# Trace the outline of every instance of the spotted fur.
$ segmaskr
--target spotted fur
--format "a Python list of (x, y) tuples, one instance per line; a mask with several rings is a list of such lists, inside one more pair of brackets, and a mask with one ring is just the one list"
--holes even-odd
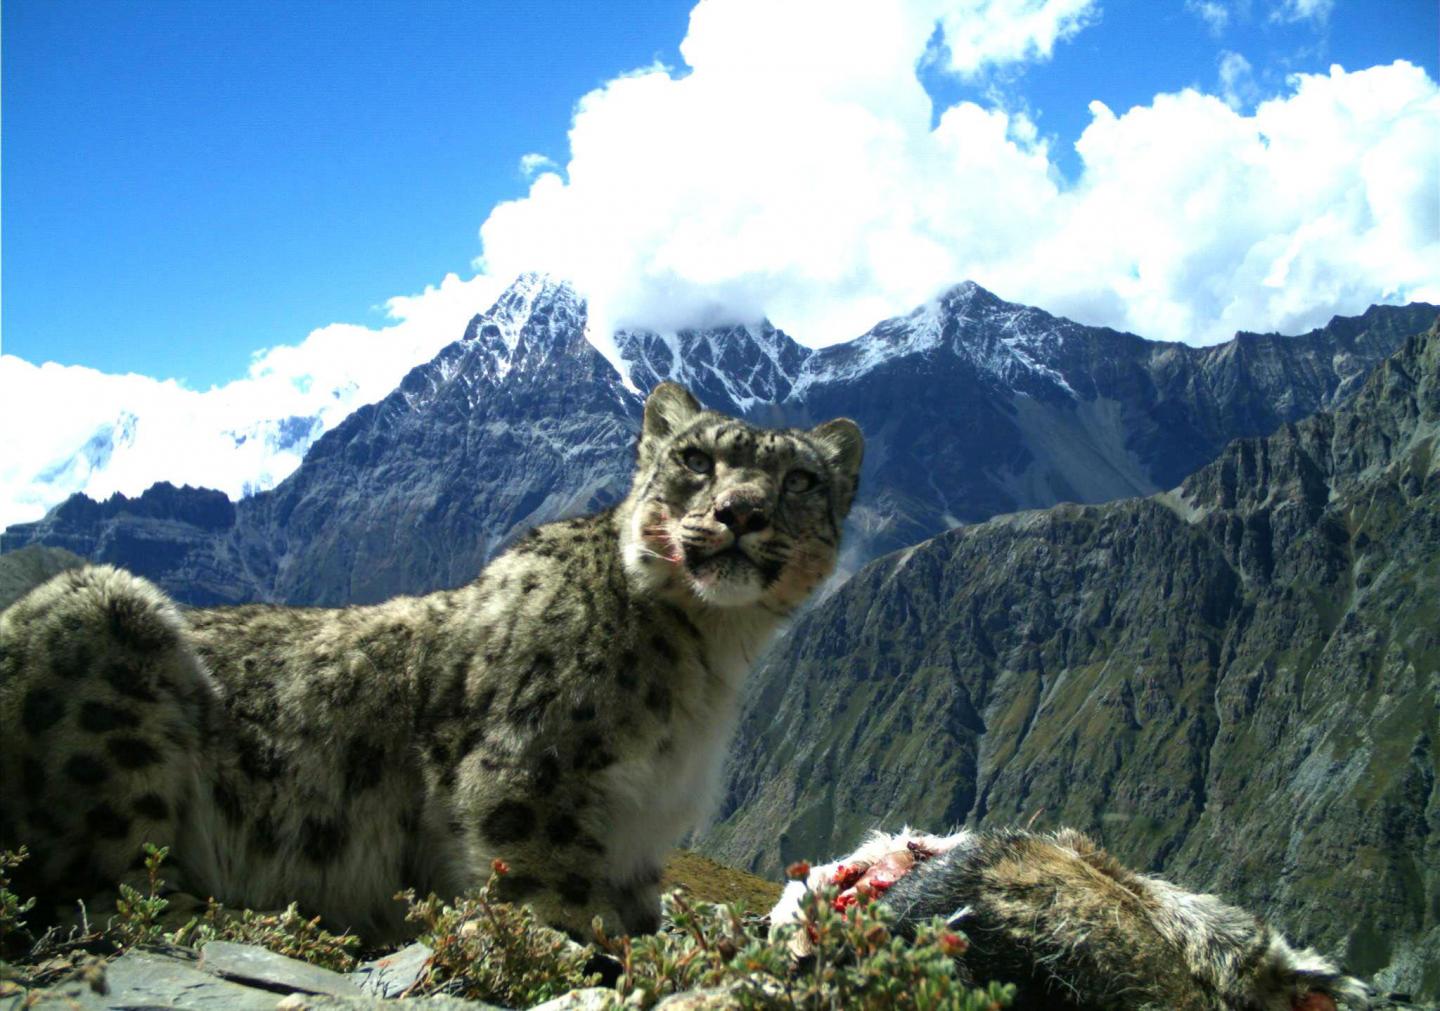
[(615, 510), (535, 528), (466, 587), (339, 611), (266, 605), (182, 611), (142, 578), (102, 565), (63, 573), (0, 613), (0, 843), (30, 843), (36, 882), (47, 894), (77, 899), (137, 873), (141, 842), (171, 846), (175, 886), (234, 905), (273, 909), (294, 900), (332, 923), (379, 940), (404, 931), (395, 893), (406, 886), (451, 897), (484, 881), (495, 857), (509, 864), (502, 894), (532, 904), (547, 921), (578, 933), (599, 915), (611, 930), (648, 931), (658, 924), (660, 870), (668, 851), (706, 811), (746, 671), (777, 628), (831, 571), (857, 479), (863, 443), (854, 424), (840, 419), (809, 431), (772, 431), (706, 411), (681, 387), (662, 383), (647, 400), (632, 491)]

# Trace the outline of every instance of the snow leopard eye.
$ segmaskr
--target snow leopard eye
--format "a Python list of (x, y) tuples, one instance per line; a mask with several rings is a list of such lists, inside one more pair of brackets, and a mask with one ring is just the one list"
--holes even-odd
[(792, 470), (784, 478), (783, 488), (786, 493), (799, 494), (812, 490), (817, 484), (818, 480), (814, 474), (803, 470)]
[(698, 474), (708, 474), (712, 472), (714, 465), (712, 458), (704, 452), (697, 449), (692, 448), (684, 451), (682, 455), (682, 460), (687, 469)]

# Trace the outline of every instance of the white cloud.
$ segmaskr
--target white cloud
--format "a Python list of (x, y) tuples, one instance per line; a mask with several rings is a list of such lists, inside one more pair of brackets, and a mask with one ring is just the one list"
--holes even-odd
[(553, 160), (545, 155), (533, 152), (522, 155), (519, 162), (519, 168), (522, 175), (531, 178), (543, 171), (552, 171), (557, 167)]
[(1255, 82), (1251, 64), (1242, 54), (1228, 50), (1221, 52), (1218, 62), (1218, 74), (1220, 86), (1220, 95), (1232, 109), (1239, 111), (1259, 97), (1259, 90)]
[[(662, 328), (769, 315), (806, 341), (828, 343), (853, 336), (880, 316), (928, 297), (938, 284), (965, 276), (963, 251), (993, 250), (1012, 229), (1041, 224), (1030, 217), (1056, 195), (1046, 151), (1028, 122), (969, 104), (948, 110), (932, 132), (931, 104), (915, 73), (940, 14), (936, 7), (858, 3), (825, 5), (738, 0), (697, 6), (681, 51), (693, 71), (679, 78), (658, 67), (627, 76), (581, 98), (572, 128), (568, 181), (551, 172), (537, 177), (527, 198), (497, 206), (482, 228), (486, 270), (501, 276), (536, 267), (572, 279), (591, 299), (596, 331), (632, 321)], [(1011, 34), (962, 29), (957, 15), (947, 22), (947, 37), (971, 39), (967, 64), (983, 61), (973, 45), (993, 44), (992, 62), (1003, 62), (1024, 48)], [(1034, 4), (1032, 48), (1047, 48), (1081, 4)], [(989, 9), (968, 3), (971, 18), (983, 21)]]
[[(485, 264), (496, 274), (538, 268), (571, 278), (591, 300), (594, 320), (661, 328), (765, 315), (801, 340), (819, 345), (853, 337), (883, 316), (906, 311), (945, 286), (970, 277), (1008, 297), (1158, 338), (1210, 344), (1239, 329), (1302, 329), (1376, 302), (1440, 296), (1440, 242), (1434, 220), (1440, 109), (1435, 82), (1409, 63), (1296, 77), (1265, 102), (1238, 53), (1221, 66), (1221, 98), (1186, 89), (1119, 114), (1093, 102), (1093, 121), (1077, 144), (1084, 172), (1066, 185), (1028, 119), (966, 102), (945, 110), (937, 120), (915, 73), (941, 12), (923, 3), (833, 5), (736, 0), (697, 6), (682, 50), (689, 73), (650, 67), (586, 95), (576, 108), (567, 173), (539, 175), (526, 198), (499, 205), (481, 228)], [(945, 34), (992, 47), (957, 68), (1039, 54), (1091, 11), (1086, 5), (1035, 4), (1026, 45), (991, 27), (987, 18), (1014, 4), (951, 6)]]
[(1327, 24), (1334, 5), (1334, 0), (1280, 0), (1272, 8), (1270, 19), (1277, 22), (1291, 22), (1310, 21), (1321, 27)]
[(1440, 300), (1440, 220), (1435, 197), (1440, 179), (1440, 94), (1421, 69), (1402, 62), (1352, 73), (1333, 66), (1329, 74), (1293, 77), (1290, 94), (1260, 103), (1250, 117), (1193, 90), (1165, 96), (1118, 117), (1099, 103), (1092, 103), (1093, 122), (1077, 144), (1086, 169), (1079, 186), (1056, 203), (1055, 230), (1035, 245), (1030, 262), (1013, 261), (998, 272), (1003, 290), (1062, 312), (1160, 337), (1206, 343), (1225, 339), (1238, 329), (1296, 331), (1323, 324), (1333, 313), (1359, 312), (1374, 301)]
[(1230, 9), (1220, 0), (1186, 0), (1185, 7), (1206, 23), (1212, 35), (1217, 36), (1221, 35), (1229, 25), (1231, 14)]
[(409, 369), (460, 336), (469, 318), (492, 302), (500, 287), (485, 276), (463, 281), (452, 275), (420, 294), (391, 299), (386, 306), (393, 325), (377, 329), (341, 323), (316, 330), (298, 344), (257, 351), (245, 378), (201, 392), (172, 381), (49, 363), (38, 366), (13, 356), (0, 356), (0, 431), (26, 434), (9, 440), (0, 462), (0, 526), (34, 519), (75, 491), (102, 499), (117, 491), (133, 497), (158, 480), (217, 488), (234, 498), (276, 484), (296, 467), (313, 437), (329, 429), (356, 408), (387, 395)]
[(1098, 17), (1098, 0), (962, 0), (947, 5), (937, 13), (944, 36), (949, 69), (964, 76), (972, 76), (993, 65), (1050, 58), (1056, 43), (1072, 36)]
[[(497, 206), (481, 228), (484, 274), (388, 302), (394, 324), (381, 329), (338, 324), (257, 355), (246, 378), (204, 393), (151, 379), (0, 359), (0, 431), (30, 433), (0, 460), (0, 524), (32, 518), (71, 491), (137, 493), (156, 479), (205, 484), (234, 494), (281, 480), (298, 463), (298, 449), (281, 446), (283, 418), (316, 416), (327, 429), (355, 407), (386, 395), (407, 370), (458, 336), (468, 316), (488, 306), (503, 279), (534, 268), (568, 278), (590, 299), (593, 339), (624, 323), (664, 329), (765, 317), (815, 346), (852, 338), (883, 317), (907, 311), (945, 287), (970, 277), (1000, 294), (1087, 322), (1198, 344), (1226, 339), (1237, 329), (1297, 332), (1379, 301), (1440, 300), (1440, 92), (1424, 71), (1407, 63), (1292, 77), (1281, 95), (1261, 96), (1242, 56), (1228, 53), (1219, 66), (1218, 96), (1187, 89), (1119, 113), (1092, 101), (1092, 121), (1077, 143), (1082, 173), (1067, 184), (1029, 117), (966, 101), (936, 113), (915, 68), (944, 58), (957, 75), (1045, 57), (1097, 13), (1086, 0), (924, 0), (879, 4), (848, 0), (702, 0), (681, 49), (689, 72), (653, 66), (626, 75), (579, 99), (563, 176), (536, 155), (521, 160), (534, 175), (527, 197)], [(91, 468), (77, 452), (100, 430), (119, 425), (129, 433), (104, 466)], [(1285, 0), (1320, 17), (1324, 3)]]

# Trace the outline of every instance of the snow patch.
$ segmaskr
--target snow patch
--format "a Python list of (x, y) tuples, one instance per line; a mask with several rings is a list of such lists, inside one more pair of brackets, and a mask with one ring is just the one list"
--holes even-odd
[(969, 281), (903, 316), (881, 322), (856, 340), (819, 351), (806, 362), (790, 396), (799, 400), (814, 384), (852, 381), (893, 359), (948, 351), (1011, 387), (1025, 377), (1035, 377), (1077, 399), (1078, 395), (1054, 364), (1063, 351), (1065, 322), (1029, 308), (1000, 301)]

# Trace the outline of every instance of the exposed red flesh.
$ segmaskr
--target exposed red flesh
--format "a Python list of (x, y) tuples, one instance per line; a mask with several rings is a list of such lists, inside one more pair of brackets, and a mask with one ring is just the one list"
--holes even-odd
[(832, 875), (832, 882), (843, 889), (833, 903), (833, 908), (842, 912), (861, 898), (872, 899), (881, 895), (891, 887), (920, 860), (913, 849), (890, 852), (872, 864), (841, 864)]

